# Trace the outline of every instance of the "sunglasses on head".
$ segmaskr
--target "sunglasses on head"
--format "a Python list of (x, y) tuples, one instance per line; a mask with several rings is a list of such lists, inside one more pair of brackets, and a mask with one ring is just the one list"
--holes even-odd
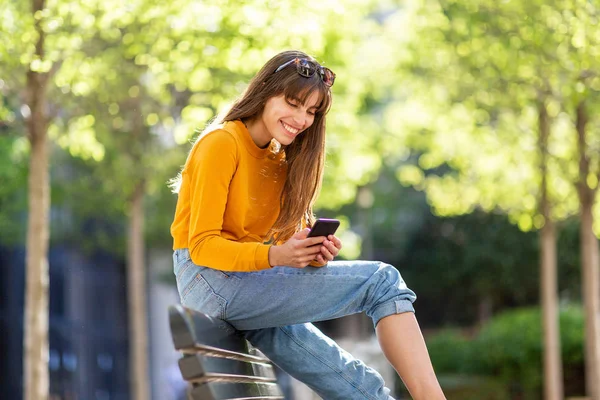
[(278, 72), (290, 65), (295, 64), (298, 74), (304, 77), (308, 78), (313, 76), (317, 72), (318, 72), (324, 84), (329, 87), (333, 85), (336, 76), (334, 72), (327, 68), (320, 65), (314, 61), (304, 58), (298, 58), (298, 57), (283, 64), (276, 69), (274, 73)]

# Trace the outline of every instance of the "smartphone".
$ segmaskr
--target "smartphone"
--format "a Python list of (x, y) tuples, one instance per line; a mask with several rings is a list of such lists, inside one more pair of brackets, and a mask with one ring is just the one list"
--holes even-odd
[(320, 218), (316, 220), (314, 225), (310, 231), (307, 237), (316, 237), (323, 236), (327, 237), (334, 234), (339, 226), (340, 225), (340, 221), (336, 219), (330, 219)]

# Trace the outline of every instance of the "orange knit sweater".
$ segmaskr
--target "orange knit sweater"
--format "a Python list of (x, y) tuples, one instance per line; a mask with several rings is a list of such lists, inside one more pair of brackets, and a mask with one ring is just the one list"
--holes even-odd
[(275, 155), (270, 148), (262, 149), (255, 144), (243, 123), (239, 121), (225, 122), (222, 127), (206, 134), (193, 146), (182, 172), (182, 179), (171, 233), (174, 240), (173, 249), (188, 248), (192, 259), (195, 264), (228, 271), (253, 271), (271, 268), (268, 259), (269, 245), (264, 243), (265, 237), (277, 218), (280, 208), (280, 197), (287, 172), (283, 151)]

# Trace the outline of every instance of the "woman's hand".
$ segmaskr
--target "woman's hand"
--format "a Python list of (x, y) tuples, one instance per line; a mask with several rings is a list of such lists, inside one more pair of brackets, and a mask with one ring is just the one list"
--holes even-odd
[(327, 239), (323, 236), (320, 237), (306, 238), (311, 229), (307, 228), (298, 232), (282, 245), (275, 246), (271, 246), (269, 250), (269, 262), (271, 266), (287, 266), (297, 268), (304, 268), (320, 254), (323, 246), (319, 246)]
[(342, 244), (339, 238), (333, 235), (329, 235), (326, 240), (324, 240), (320, 249), (320, 253), (316, 256), (315, 260), (319, 263), (324, 264), (328, 262), (333, 260), (339, 253), (342, 248)]

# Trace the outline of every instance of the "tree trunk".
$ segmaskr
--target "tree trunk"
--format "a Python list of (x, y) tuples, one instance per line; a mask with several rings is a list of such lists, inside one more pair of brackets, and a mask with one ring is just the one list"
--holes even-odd
[(129, 228), (127, 274), (128, 281), (129, 333), (130, 390), (133, 400), (150, 400), (148, 365), (148, 345), (146, 281), (146, 267), (144, 253), (144, 212), (143, 208), (144, 190), (144, 183), (141, 181), (136, 184), (131, 201)]
[(561, 350), (559, 322), (559, 312), (557, 294), (558, 289), (557, 276), (556, 233), (554, 223), (551, 219), (547, 219), (545, 224), (540, 233), (541, 260), (540, 264), (541, 274), (541, 289), (544, 341), (544, 399), (551, 400), (558, 400), (563, 399), (563, 376)]
[[(29, 70), (27, 74), (27, 104), (30, 110), (30, 115), (27, 122), (28, 136), (31, 146), (30, 164), (28, 182), (28, 194), (29, 198), (26, 252), (26, 275), (24, 337), (24, 400), (45, 400), (49, 397), (48, 348), (48, 292), (49, 280), (48, 263), (50, 194), (49, 173), (49, 162), (47, 132), (48, 123), (46, 98), (47, 74)], [(44, 36), (42, 22), (39, 18), (35, 23), (35, 28), (38, 35), (36, 46), (36, 55), (42, 59), (44, 55)], [(32, 13), (44, 10), (46, 0), (32, 0)]]
[(600, 290), (599, 255), (598, 242), (593, 230), (593, 216), (592, 209), (595, 199), (595, 189), (590, 188), (586, 181), (590, 170), (590, 163), (587, 154), (586, 134), (587, 112), (585, 102), (580, 102), (577, 107), (576, 128), (578, 136), (579, 166), (579, 173), (578, 192), (580, 203), (581, 226), (580, 228), (582, 271), (582, 288), (585, 310), (585, 341), (586, 387), (587, 395), (594, 400), (600, 400), (600, 350), (598, 341), (600, 340), (600, 329), (598, 317), (600, 310)]
[(542, 101), (539, 105), (539, 140), (541, 180), (540, 193), (540, 209), (545, 221), (540, 233), (540, 248), (541, 252), (540, 263), (542, 321), (544, 341), (544, 400), (562, 400), (564, 395), (559, 323), (558, 316), (558, 300), (556, 240), (555, 226), (551, 214), (551, 204), (548, 196), (547, 173), (548, 157), (548, 141), (550, 133), (550, 128), (547, 111), (546, 104)]

